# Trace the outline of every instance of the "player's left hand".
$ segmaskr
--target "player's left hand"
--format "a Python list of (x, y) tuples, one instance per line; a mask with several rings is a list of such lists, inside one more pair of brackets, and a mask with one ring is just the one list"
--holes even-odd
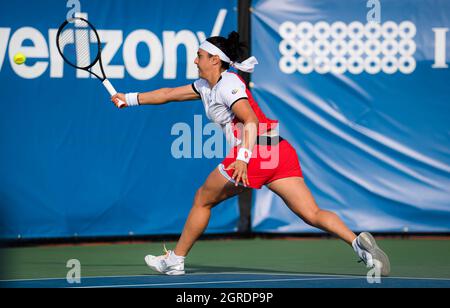
[(236, 160), (236, 161), (229, 165), (225, 170), (231, 170), (235, 169), (233, 174), (232, 179), (235, 180), (235, 186), (238, 186), (239, 182), (243, 181), (242, 182), (242, 183), (246, 188), (249, 184), (249, 183), (247, 171), (247, 163), (243, 161), (240, 160)]

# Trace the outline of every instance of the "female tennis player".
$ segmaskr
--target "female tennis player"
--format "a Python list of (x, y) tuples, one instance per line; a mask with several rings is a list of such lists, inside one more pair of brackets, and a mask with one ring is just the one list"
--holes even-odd
[(212, 37), (203, 42), (199, 48), (195, 62), (198, 67), (200, 79), (191, 84), (174, 88), (164, 88), (144, 93), (115, 94), (111, 99), (117, 105), (120, 99), (129, 106), (163, 104), (176, 101), (202, 100), (208, 118), (222, 127), (227, 140), (234, 146), (229, 154), (217, 168), (213, 170), (204, 183), (197, 191), (181, 236), (174, 250), (168, 251), (162, 256), (145, 256), (145, 263), (155, 271), (169, 275), (181, 275), (185, 273), (184, 260), (196, 241), (207, 227), (212, 208), (227, 199), (237, 195), (250, 188), (259, 189), (264, 185), (281, 197), (289, 208), (308, 224), (335, 235), (349, 244), (368, 267), (379, 266), (382, 275), (387, 276), (390, 271), (389, 259), (377, 245), (373, 237), (368, 232), (363, 232), (357, 237), (336, 214), (319, 208), (305, 182), (295, 149), (284, 139), (278, 135), (278, 122), (266, 117), (255, 101), (244, 83), (237, 74), (228, 71), (231, 67), (244, 72), (252, 73), (257, 62), (255, 56), (239, 63), (244, 45), (239, 42), (239, 34), (233, 31), (228, 37)]

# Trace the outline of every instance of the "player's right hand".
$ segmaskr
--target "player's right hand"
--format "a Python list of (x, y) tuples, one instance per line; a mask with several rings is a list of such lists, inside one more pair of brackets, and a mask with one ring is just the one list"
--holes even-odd
[[(117, 93), (111, 97), (111, 101), (119, 108), (123, 108), (127, 107), (125, 94), (121, 93)], [(122, 100), (120, 101), (125, 102), (125, 105), (121, 106), (119, 106), (119, 100)]]

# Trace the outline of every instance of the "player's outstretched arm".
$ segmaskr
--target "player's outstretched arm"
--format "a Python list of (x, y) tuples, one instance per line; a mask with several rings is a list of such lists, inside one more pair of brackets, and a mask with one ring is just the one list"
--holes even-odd
[(186, 85), (181, 87), (171, 88), (163, 88), (148, 92), (142, 93), (131, 93), (127, 94), (119, 93), (113, 96), (112, 96), (111, 100), (117, 105), (118, 99), (119, 99), (127, 103), (127, 106), (140, 105), (156, 105), (165, 104), (170, 102), (183, 101), (195, 100), (200, 98), (198, 94), (194, 91), (192, 85)]

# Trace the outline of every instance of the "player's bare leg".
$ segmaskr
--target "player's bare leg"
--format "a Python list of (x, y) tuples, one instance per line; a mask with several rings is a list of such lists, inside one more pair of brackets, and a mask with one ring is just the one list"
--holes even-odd
[(189, 252), (196, 241), (205, 230), (209, 222), (211, 214), (211, 209), (216, 205), (225, 200), (242, 192), (245, 188), (240, 186), (236, 187), (233, 183), (229, 182), (216, 168), (208, 177), (204, 184), (198, 190), (195, 196), (193, 205), (185, 225), (181, 236), (174, 251), (166, 251), (166, 254), (161, 256), (147, 255), (144, 260), (148, 266), (155, 271), (168, 275), (185, 275), (184, 264), (184, 258)]
[(323, 210), (318, 207), (310, 191), (306, 185), (303, 179), (299, 177), (288, 178), (277, 180), (269, 184), (268, 188), (280, 196), (289, 208), (298, 216), (308, 224), (328, 232), (337, 236), (346, 242), (351, 245), (356, 236), (343, 222), (337, 215), (329, 211)]
[(208, 225), (211, 213), (211, 209), (216, 205), (223, 201), (244, 191), (245, 188), (240, 186), (236, 187), (233, 183), (229, 182), (216, 168), (208, 177), (203, 185), (197, 190), (191, 211), (186, 222), (181, 236), (174, 251), (177, 256), (186, 256), (196, 241), (203, 233)]
[(298, 177), (296, 178), (290, 178), (282, 179), (272, 182), (268, 186), (271, 190), (281, 197), (291, 210), (308, 224), (328, 232), (337, 236), (353, 247), (354, 251), (364, 262), (369, 267), (378, 266), (383, 276), (388, 276), (390, 272), (390, 262), (388, 257), (378, 246), (374, 238), (370, 233), (364, 232), (357, 237), (344, 223), (335, 213), (320, 209), (317, 205), (311, 193), (302, 178)]

